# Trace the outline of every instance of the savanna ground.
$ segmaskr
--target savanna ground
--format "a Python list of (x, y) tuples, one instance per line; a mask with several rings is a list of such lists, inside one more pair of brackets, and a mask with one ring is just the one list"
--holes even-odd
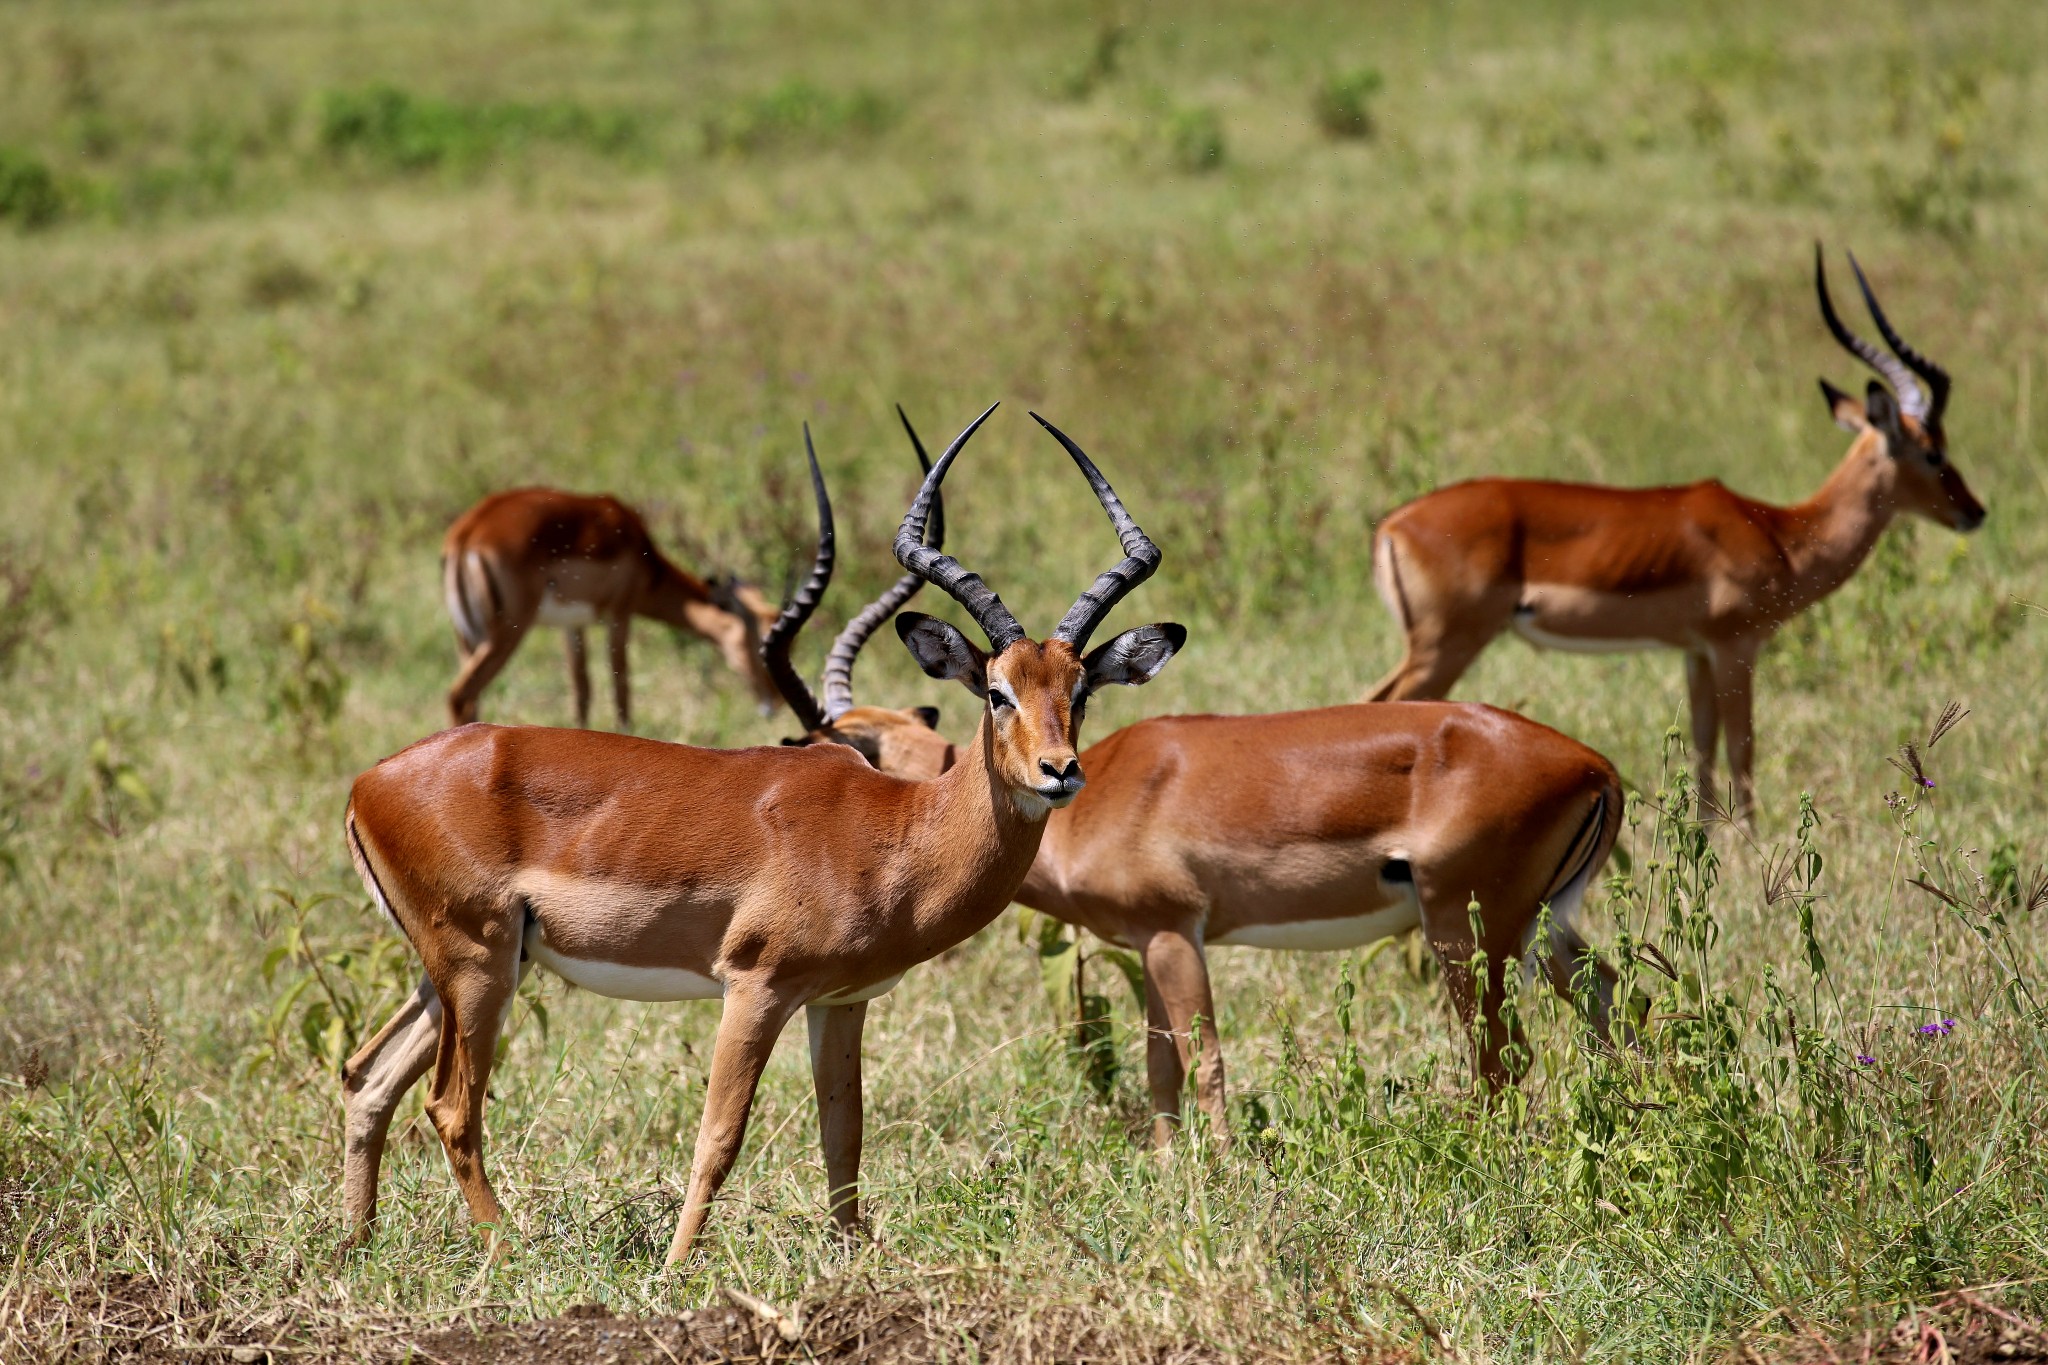
[[(728, 1287), (814, 1314), (799, 1349), (998, 1358), (1202, 1355), (1715, 1358), (1748, 1350), (1936, 1357), (1924, 1326), (2024, 1357), (2048, 1295), (2041, 863), (2048, 490), (2034, 412), (2048, 383), (2048, 9), (2035, 3), (1221, 7), (246, 3), (6, 6), (0, 29), (0, 1338), (10, 1359), (129, 1352), (195, 1361), (218, 1342), (465, 1360), (462, 1324), (531, 1321), (594, 1302), (659, 1329), (520, 1338), (628, 1358), (691, 1350), (676, 1315), (776, 1344), (772, 1321), (725, 1325)], [(1975, 538), (1906, 524), (1762, 661), (1758, 835), (1698, 822), (1681, 783), (1682, 672), (1673, 657), (1567, 658), (1498, 643), (1459, 690), (1550, 722), (1609, 753), (1644, 798), (1588, 920), (1609, 948), (1648, 941), (1679, 973), (1630, 966), (1657, 1015), (1640, 1057), (1582, 1051), (1567, 1006), (1529, 996), (1530, 1070), (1517, 1099), (1472, 1106), (1461, 1039), (1411, 954), (1214, 954), (1239, 1141), (1147, 1151), (1137, 1011), (1109, 960), (1087, 968), (1115, 1029), (1078, 1058), (1008, 917), (870, 1010), (866, 1186), (876, 1240), (849, 1252), (828, 1237), (800, 1043), (778, 1053), (706, 1251), (685, 1275), (658, 1271), (696, 1120), (715, 1008), (618, 1004), (535, 978), (495, 1085), (489, 1158), (514, 1226), (502, 1266), (481, 1258), (416, 1097), (400, 1120), (376, 1243), (340, 1259), (338, 1058), (410, 988), (412, 965), (347, 869), (337, 821), (351, 775), (438, 725), (454, 658), (435, 579), (440, 530), (481, 493), (528, 480), (615, 491), (642, 506), (679, 559), (779, 586), (808, 551), (798, 423), (813, 423), (841, 512), (842, 576), (802, 657), (893, 572), (885, 542), (912, 484), (892, 401), (941, 438), (994, 398), (1007, 404), (950, 481), (951, 541), (1041, 630), (1114, 551), (1083, 485), (1021, 409), (1043, 410), (1096, 454), (1167, 559), (1122, 617), (1186, 621), (1193, 644), (1154, 687), (1104, 699), (1092, 734), (1157, 711), (1278, 709), (1352, 700), (1396, 655), (1366, 554), (1375, 517), (1438, 482), (1493, 472), (1638, 482), (1715, 478), (1777, 501), (1808, 494), (1844, 450), (1813, 381), (1862, 382), (1815, 317), (1813, 239), (1856, 248), (1907, 335), (1954, 371), (1953, 455), (1992, 512)], [(643, 626), (634, 662), (642, 733), (713, 745), (777, 740), (708, 650)], [(559, 644), (541, 638), (486, 700), (490, 718), (560, 724), (569, 710)], [(864, 698), (942, 704), (963, 739), (966, 698), (922, 680), (886, 633), (860, 670)], [(1930, 790), (1887, 763), (1953, 700), (1970, 714), (1924, 755)]]

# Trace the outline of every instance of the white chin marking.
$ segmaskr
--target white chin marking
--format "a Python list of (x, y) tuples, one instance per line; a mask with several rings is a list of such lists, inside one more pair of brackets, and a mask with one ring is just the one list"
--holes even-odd
[(568, 957), (550, 950), (535, 932), (527, 935), (526, 951), (536, 962), (576, 986), (610, 998), (657, 1002), (722, 998), (725, 986), (713, 978), (679, 968), (631, 966), (609, 962)]
[(816, 997), (808, 1003), (815, 1005), (842, 1005), (868, 1001), (885, 994), (901, 981), (904, 973), (898, 973), (873, 984), (832, 995)]
[(1283, 923), (1248, 924), (1237, 927), (1210, 943), (1278, 950), (1335, 951), (1362, 946), (1412, 929), (1420, 923), (1419, 907), (1411, 896), (1401, 903), (1359, 916)]

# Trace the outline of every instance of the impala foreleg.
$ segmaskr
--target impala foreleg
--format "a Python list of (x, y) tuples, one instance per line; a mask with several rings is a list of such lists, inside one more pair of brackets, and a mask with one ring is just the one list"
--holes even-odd
[(367, 1241), (375, 1219), (380, 1169), (392, 1118), (404, 1096), (434, 1063), (442, 1015), (441, 1002), (426, 977), (391, 1019), (346, 1062), (342, 1070), (345, 1123), (344, 1187), (345, 1247)]
[(686, 1198), (665, 1265), (672, 1268), (686, 1259), (707, 1217), (711, 1203), (727, 1177), (741, 1149), (756, 1088), (779, 1034), (797, 1005), (767, 987), (744, 979), (729, 982), (717, 1035)]
[(582, 627), (568, 627), (564, 631), (569, 669), (573, 692), (577, 728), (588, 728), (592, 690), (588, 667), (586, 635)]
[(1147, 1071), (1154, 1116), (1154, 1140), (1160, 1147), (1170, 1143), (1179, 1126), (1182, 1091), (1190, 1064), (1196, 1068), (1196, 1098), (1218, 1136), (1227, 1134), (1224, 1067), (1216, 1027), (1210, 977), (1198, 935), (1179, 929), (1157, 931), (1139, 945), (1144, 967), (1148, 1020)]
[(1754, 736), (1753, 717), (1754, 668), (1759, 644), (1746, 641), (1718, 650), (1712, 667), (1725, 734), (1733, 789), (1733, 813), (1745, 826), (1752, 821), (1754, 812), (1753, 767)]
[(858, 1179), (863, 1137), (862, 1067), (861, 1050), (866, 1001), (843, 1005), (810, 1005), (807, 1010), (810, 1055), (818, 1106), (821, 1144), (828, 1181), (828, 1208), (841, 1232), (852, 1233), (861, 1225)]
[[(452, 1171), (475, 1224), (502, 1228), (503, 1212), (484, 1169), (484, 1107), (498, 1039), (517, 989), (519, 937), (502, 925), (484, 941), (452, 945), (428, 959), (434, 987), (442, 1002), (443, 1017), (430, 1092), (425, 1108), (442, 1142)], [(502, 1242), (494, 1232), (493, 1246), (502, 1249)]]
[(1699, 791), (1709, 795), (1714, 794), (1716, 753), (1720, 732), (1720, 714), (1712, 656), (1704, 651), (1688, 651), (1685, 662), (1691, 733)]

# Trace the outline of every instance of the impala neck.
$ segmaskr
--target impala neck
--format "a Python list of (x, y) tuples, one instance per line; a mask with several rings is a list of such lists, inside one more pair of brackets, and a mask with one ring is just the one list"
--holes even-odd
[(649, 578), (642, 595), (640, 614), (675, 626), (696, 629), (701, 628), (704, 610), (717, 610), (705, 583), (667, 559), (660, 551), (649, 546)]
[(1895, 514), (1895, 467), (1876, 431), (1859, 434), (1846, 456), (1812, 498), (1779, 512), (1780, 531), (1793, 576), (1794, 610), (1801, 609), (1832, 593), (1854, 574)]
[(913, 864), (918, 881), (907, 893), (914, 910), (911, 931), (922, 960), (966, 940), (993, 920), (1011, 901), (1031, 867), (1046, 826), (1046, 812), (1021, 811), (997, 771), (993, 737), (985, 712), (967, 752), (978, 754), (981, 761), (960, 761), (937, 777), (918, 783), (919, 809), (906, 827), (906, 837), (921, 846)]

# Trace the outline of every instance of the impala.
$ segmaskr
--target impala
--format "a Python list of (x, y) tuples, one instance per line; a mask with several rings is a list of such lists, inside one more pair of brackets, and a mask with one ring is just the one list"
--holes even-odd
[(1593, 652), (1669, 647), (1685, 652), (1693, 743), (1702, 791), (1712, 792), (1716, 739), (1725, 730), (1735, 811), (1746, 818), (1753, 806), (1753, 667), (1761, 647), (1790, 619), (1837, 589), (1853, 574), (1895, 514), (1911, 511), (1962, 533), (1979, 527), (1986, 512), (1948, 458), (1944, 418), (1950, 376), (1898, 337), (1852, 256), (1859, 288), (1891, 355), (1849, 332), (1834, 311), (1818, 247), (1815, 284), (1822, 316), (1835, 339), (1891, 386), (1872, 380), (1862, 401), (1820, 381), (1829, 411), (1855, 437), (1841, 463), (1813, 497), (1787, 508), (1756, 502), (1711, 481), (1680, 487), (1638, 489), (1485, 478), (1444, 488), (1398, 508), (1381, 523), (1374, 543), (1375, 585), (1405, 633), (1405, 656), (1366, 698), (1375, 701), (1443, 697), (1492, 638), (1508, 627), (1540, 647)]
[[(1588, 959), (1592, 1027), (1607, 1036), (1616, 974), (1579, 938), (1572, 919), (1619, 832), (1622, 799), (1615, 770), (1600, 754), (1542, 725), (1488, 706), (1434, 702), (1345, 706), (1279, 715), (1167, 717), (1141, 721), (1107, 737), (1080, 756), (1090, 782), (1072, 804), (1053, 813), (1016, 900), (1140, 952), (1147, 994), (1147, 1073), (1159, 1143), (1175, 1132), (1188, 1069), (1198, 1051), (1196, 1097), (1218, 1132), (1226, 1128), (1224, 1076), (1205, 949), (1214, 944), (1329, 950), (1352, 948), (1420, 926), (1439, 958), (1448, 991), (1474, 1043), (1476, 1075), (1492, 1090), (1510, 1081), (1501, 1051), (1515, 1037), (1501, 1016), (1511, 955), (1545, 971), (1554, 988), (1567, 996)], [(787, 665), (787, 647), (829, 582), (833, 554), (829, 503), (818, 485), (821, 537), (812, 576), (771, 634), (772, 667), (794, 712), (816, 719), (802, 742), (853, 746), (884, 770), (913, 775), (944, 770), (951, 751), (925, 718), (908, 711), (854, 706), (850, 683), (853, 658), (890, 598), (862, 613), (866, 631), (834, 644), (823, 708)], [(1471, 970), (1476, 948), (1487, 953), (1483, 985)], [(1467, 907), (1480, 904), (1477, 939)]]
[(479, 698), (535, 624), (564, 629), (578, 726), (588, 726), (591, 698), (584, 627), (605, 623), (616, 713), (622, 730), (632, 726), (628, 640), (635, 615), (661, 621), (709, 640), (749, 683), (765, 715), (777, 695), (758, 658), (759, 635), (777, 614), (754, 586), (725, 580), (708, 584), (672, 563), (653, 542), (643, 520), (634, 510), (610, 495), (588, 496), (531, 486), (490, 495), (459, 518), (445, 536), (441, 562), (445, 602), (464, 658), (447, 700), (452, 725), (477, 720)]
[(1132, 629), (1089, 652), (1086, 643), (1103, 616), (1158, 567), (1159, 554), (1088, 457), (1062, 438), (1121, 538), (1126, 556), (1082, 594), (1048, 639), (1034, 642), (983, 580), (921, 539), (944, 474), (993, 407), (962, 431), (927, 475), (894, 540), (899, 562), (960, 601), (990, 640), (986, 652), (944, 621), (908, 612), (896, 629), (928, 676), (961, 682), (984, 703), (968, 759), (926, 783), (883, 775), (840, 745), (715, 751), (589, 731), (468, 726), (421, 741), (358, 778), (344, 819), (349, 852), (366, 887), (421, 955), (427, 982), (344, 1067), (346, 1212), (355, 1238), (368, 1231), (390, 1107), (424, 1068), (422, 1038), (436, 1039), (427, 1110), (475, 1222), (496, 1228), (503, 1214), (483, 1168), (483, 1106), (498, 1034), (525, 966), (536, 961), (575, 984), (619, 999), (668, 1000), (723, 997), (695, 1153), (668, 1265), (685, 1259), (740, 1148), (757, 1083), (780, 1031), (798, 1008), (806, 1009), (832, 1215), (843, 1229), (856, 1225), (862, 1123), (860, 1045), (866, 1002), (891, 988), (909, 968), (966, 939), (1002, 912), (1031, 864), (1050, 812), (1071, 802), (1084, 783), (1074, 744), (1082, 703), (1097, 687), (1150, 681), (1185, 640), (1169, 623)]

